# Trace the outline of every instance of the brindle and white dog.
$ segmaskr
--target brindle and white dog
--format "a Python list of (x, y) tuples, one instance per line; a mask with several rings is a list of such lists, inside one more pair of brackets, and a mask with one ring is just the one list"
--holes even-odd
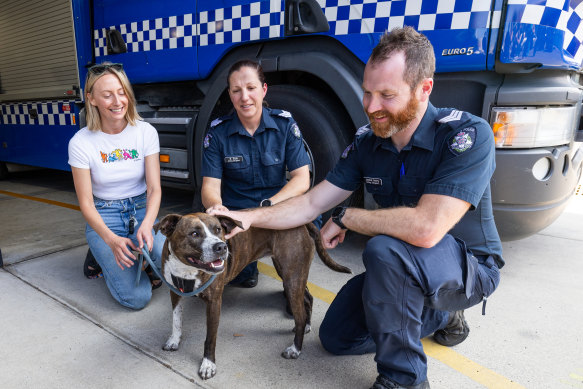
[[(350, 274), (351, 270), (336, 263), (328, 254), (322, 245), (318, 229), (312, 223), (288, 230), (267, 230), (253, 227), (236, 235), (225, 243), (224, 235), (237, 226), (238, 222), (226, 217), (217, 217), (202, 213), (183, 215), (172, 214), (165, 217), (155, 226), (156, 231), (160, 230), (167, 238), (162, 252), (162, 273), (165, 279), (183, 292), (192, 291), (204, 284), (212, 275), (218, 275), (213, 283), (206, 289), (197, 295), (207, 303), (207, 333), (204, 348), (204, 356), (199, 369), (199, 376), (204, 379), (212, 378), (216, 373), (215, 347), (224, 286), (237, 275), (248, 264), (265, 256), (271, 255), (278, 275), (282, 278), (285, 293), (288, 299), (295, 323), (295, 335), (293, 344), (282, 352), (283, 358), (294, 359), (299, 357), (303, 342), (304, 333), (309, 333), (313, 299), (306, 287), (311, 262), (315, 249), (324, 263), (333, 270)], [(163, 347), (164, 350), (173, 351), (178, 349), (182, 334), (182, 297), (171, 291), (171, 298), (173, 309), (173, 324), (172, 333)]]

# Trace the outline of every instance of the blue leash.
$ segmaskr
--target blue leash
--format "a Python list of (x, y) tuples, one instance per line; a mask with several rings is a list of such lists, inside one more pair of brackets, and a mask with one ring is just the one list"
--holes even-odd
[[(210, 279), (207, 282), (197, 289), (190, 292), (182, 292), (176, 288), (165, 279), (158, 270), (156, 266), (150, 257), (148, 253), (148, 248), (147, 244), (144, 244), (145, 247), (142, 249), (142, 253), (139, 254), (139, 265), (138, 269), (142, 268), (144, 256), (151, 268), (160, 279), (162, 281), (170, 288), (172, 292), (181, 296), (188, 297), (196, 295), (200, 293), (210, 286), (217, 276), (216, 274), (212, 275)], [(135, 284), (136, 288), (139, 284), (141, 276), (142, 271), (138, 271)]]

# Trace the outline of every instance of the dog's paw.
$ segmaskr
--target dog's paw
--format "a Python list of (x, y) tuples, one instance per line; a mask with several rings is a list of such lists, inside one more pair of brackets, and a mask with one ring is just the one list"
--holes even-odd
[(291, 345), (283, 351), (281, 355), (285, 358), (288, 359), (297, 359), (299, 356), (301, 352), (301, 351), (297, 349), (295, 345)]
[(174, 337), (170, 337), (162, 348), (166, 351), (175, 351), (179, 349), (180, 339), (175, 339)]
[(208, 359), (207, 358), (203, 358), (199, 370), (199, 375), (203, 380), (209, 379), (215, 376), (216, 372), (216, 364)]

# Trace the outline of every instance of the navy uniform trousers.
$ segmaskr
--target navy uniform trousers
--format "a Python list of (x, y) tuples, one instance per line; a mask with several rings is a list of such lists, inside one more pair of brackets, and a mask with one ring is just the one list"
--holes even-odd
[(388, 236), (380, 235), (369, 240), (363, 253), (365, 272), (352, 278), (340, 291), (328, 310), (320, 328), (320, 337), (322, 344), (329, 352), (340, 355), (362, 354), (375, 352), (378, 372), (402, 385), (415, 385), (427, 380), (427, 362), (420, 339), (447, 325), (450, 312), (471, 307), (494, 292), (499, 282), (499, 271), (492, 256), (475, 256), (467, 250), (464, 243), (448, 234), (433, 248), (420, 248)]

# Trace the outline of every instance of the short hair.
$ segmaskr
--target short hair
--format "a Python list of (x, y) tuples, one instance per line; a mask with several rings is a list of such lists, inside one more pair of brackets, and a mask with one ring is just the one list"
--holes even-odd
[(373, 50), (369, 60), (370, 65), (376, 65), (388, 59), (396, 52), (403, 52), (405, 56), (405, 62), (404, 79), (413, 90), (424, 78), (433, 78), (435, 70), (435, 55), (432, 45), (425, 35), (421, 34), (411, 27), (406, 26), (401, 28), (396, 28), (384, 34), (377, 45)]
[(229, 79), (233, 72), (239, 71), (242, 67), (247, 67), (251, 68), (255, 70), (260, 81), (262, 85), (266, 83), (265, 75), (261, 66), (258, 62), (250, 60), (244, 59), (246, 60), (241, 60), (233, 64), (230, 68), (228, 72), (227, 79), (227, 85), (230, 89)]
[[(128, 100), (127, 108), (125, 118), (130, 125), (135, 126), (136, 124), (136, 120), (141, 120), (141, 118), (137, 111), (137, 105), (131, 84), (126, 74), (123, 69), (116, 67), (108, 67), (103, 72), (95, 73), (88, 69), (85, 86), (85, 93), (88, 94), (92, 93), (95, 83), (102, 77), (107, 74), (112, 74), (118, 78)], [(86, 97), (85, 110), (87, 128), (91, 131), (95, 131), (102, 130), (102, 125), (98, 108), (92, 105)], [(100, 65), (113, 65), (109, 62), (105, 62)]]

